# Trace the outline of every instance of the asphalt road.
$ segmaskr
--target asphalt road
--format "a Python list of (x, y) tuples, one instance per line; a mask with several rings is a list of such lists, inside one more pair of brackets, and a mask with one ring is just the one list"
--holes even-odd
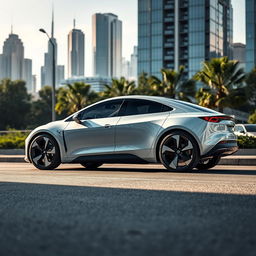
[(30, 164), (0, 163), (0, 255), (45, 255), (49, 256), (54, 255), (166, 255), (255, 255), (256, 249), (256, 166), (218, 166), (210, 171), (183, 173), (168, 173), (161, 166), (149, 165), (105, 165), (97, 171), (86, 171), (78, 165), (64, 165), (55, 171), (37, 171)]

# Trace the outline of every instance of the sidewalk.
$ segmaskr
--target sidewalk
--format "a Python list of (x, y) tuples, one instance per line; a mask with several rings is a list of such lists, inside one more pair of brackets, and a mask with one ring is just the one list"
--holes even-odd
[[(256, 169), (256, 155), (233, 155), (231, 156), (223, 157), (220, 162), (219, 165), (234, 165), (255, 166)], [(0, 155), (0, 162), (8, 162), (25, 163), (24, 156), (25, 155)]]

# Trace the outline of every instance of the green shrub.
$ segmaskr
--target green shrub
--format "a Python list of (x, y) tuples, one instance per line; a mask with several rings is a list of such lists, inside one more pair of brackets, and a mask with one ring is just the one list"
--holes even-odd
[(23, 149), (25, 146), (25, 140), (29, 133), (19, 132), (13, 132), (11, 133), (0, 135), (0, 149)]
[(239, 148), (243, 148), (248, 149), (256, 148), (256, 137), (254, 136), (238, 136), (238, 144)]

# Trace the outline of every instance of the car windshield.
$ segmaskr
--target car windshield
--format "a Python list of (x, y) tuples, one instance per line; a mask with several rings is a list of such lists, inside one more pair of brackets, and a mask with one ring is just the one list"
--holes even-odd
[(246, 125), (245, 127), (248, 133), (249, 132), (256, 132), (256, 125)]

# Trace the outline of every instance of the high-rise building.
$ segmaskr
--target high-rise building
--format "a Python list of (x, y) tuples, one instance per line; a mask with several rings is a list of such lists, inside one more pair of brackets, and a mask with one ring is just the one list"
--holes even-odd
[(239, 64), (241, 68), (245, 69), (245, 57), (246, 49), (245, 51), (246, 47), (245, 44), (239, 43), (233, 43), (233, 58), (234, 60), (238, 60), (239, 62)]
[(64, 80), (65, 74), (65, 69), (64, 65), (59, 65), (57, 66), (56, 79), (56, 83), (57, 87), (60, 87), (63, 80)]
[(24, 59), (23, 66), (23, 78), (26, 82), (27, 91), (30, 93), (32, 93), (33, 89), (33, 85), (32, 70), (32, 60), (30, 59)]
[(10, 35), (9, 33), (9, 37), (5, 40), (3, 48), (3, 52), (0, 56), (0, 79), (8, 78), (12, 80), (24, 80), (26, 83), (26, 85), (28, 92), (31, 92), (32, 74), (32, 60), (30, 59), (24, 59), (24, 47), (22, 42), (18, 35), (13, 33), (13, 31), (12, 30)]
[(127, 60), (124, 58), (122, 58), (122, 76), (126, 78), (127, 79), (129, 79), (131, 75), (131, 62)]
[(94, 76), (113, 77), (120, 77), (122, 72), (122, 21), (118, 20), (118, 16), (110, 13), (106, 13), (102, 14), (101, 13), (97, 13), (92, 16), (93, 28), (93, 33), (92, 37), (93, 43), (94, 72)]
[(246, 0), (246, 71), (249, 72), (256, 66), (256, 15), (255, 17), (256, 9), (256, 2), (253, 0)]
[(32, 92), (34, 95), (37, 91), (37, 76), (35, 75), (32, 76), (32, 82), (33, 80), (32, 85)]
[(200, 69), (202, 61), (208, 60), (214, 57), (227, 56), (232, 57), (232, 42), (233, 32), (232, 28), (233, 18), (231, 0), (138, 0), (138, 16), (139, 20), (138, 33), (138, 74), (145, 72), (149, 74), (159, 76), (161, 68), (166, 68), (178, 70), (179, 65), (185, 66), (186, 73), (187, 77), (191, 77)]
[(133, 80), (137, 81), (137, 46), (134, 46), (133, 51), (133, 53), (131, 55), (130, 60), (126, 60), (124, 57), (122, 60), (122, 77), (123, 75), (126, 79)]
[(75, 27), (75, 19), (73, 29), (69, 32), (68, 37), (68, 77), (79, 76), (84, 76), (84, 70), (85, 50), (85, 37), (83, 32)]
[[(45, 86), (46, 85), (52, 85), (53, 77), (53, 48), (51, 43), (50, 40), (54, 43), (55, 47), (55, 58), (56, 68), (55, 72), (56, 76), (56, 87), (60, 86), (60, 83), (58, 83), (62, 80), (64, 80), (64, 73), (62, 72), (62, 68), (59, 68), (57, 64), (58, 63), (57, 56), (58, 56), (57, 51), (58, 53), (57, 43), (56, 39), (54, 37), (54, 14), (52, 14), (52, 20), (51, 33), (51, 37), (49, 41), (48, 42), (48, 49), (47, 53), (44, 54), (44, 66), (41, 67), (41, 87)], [(61, 71), (61, 73), (60, 74), (57, 72)]]
[(138, 70), (137, 71), (138, 55), (138, 47), (136, 46), (134, 46), (134, 49), (132, 55), (131, 53), (130, 69), (130, 77), (135, 80), (137, 80), (137, 76)]

